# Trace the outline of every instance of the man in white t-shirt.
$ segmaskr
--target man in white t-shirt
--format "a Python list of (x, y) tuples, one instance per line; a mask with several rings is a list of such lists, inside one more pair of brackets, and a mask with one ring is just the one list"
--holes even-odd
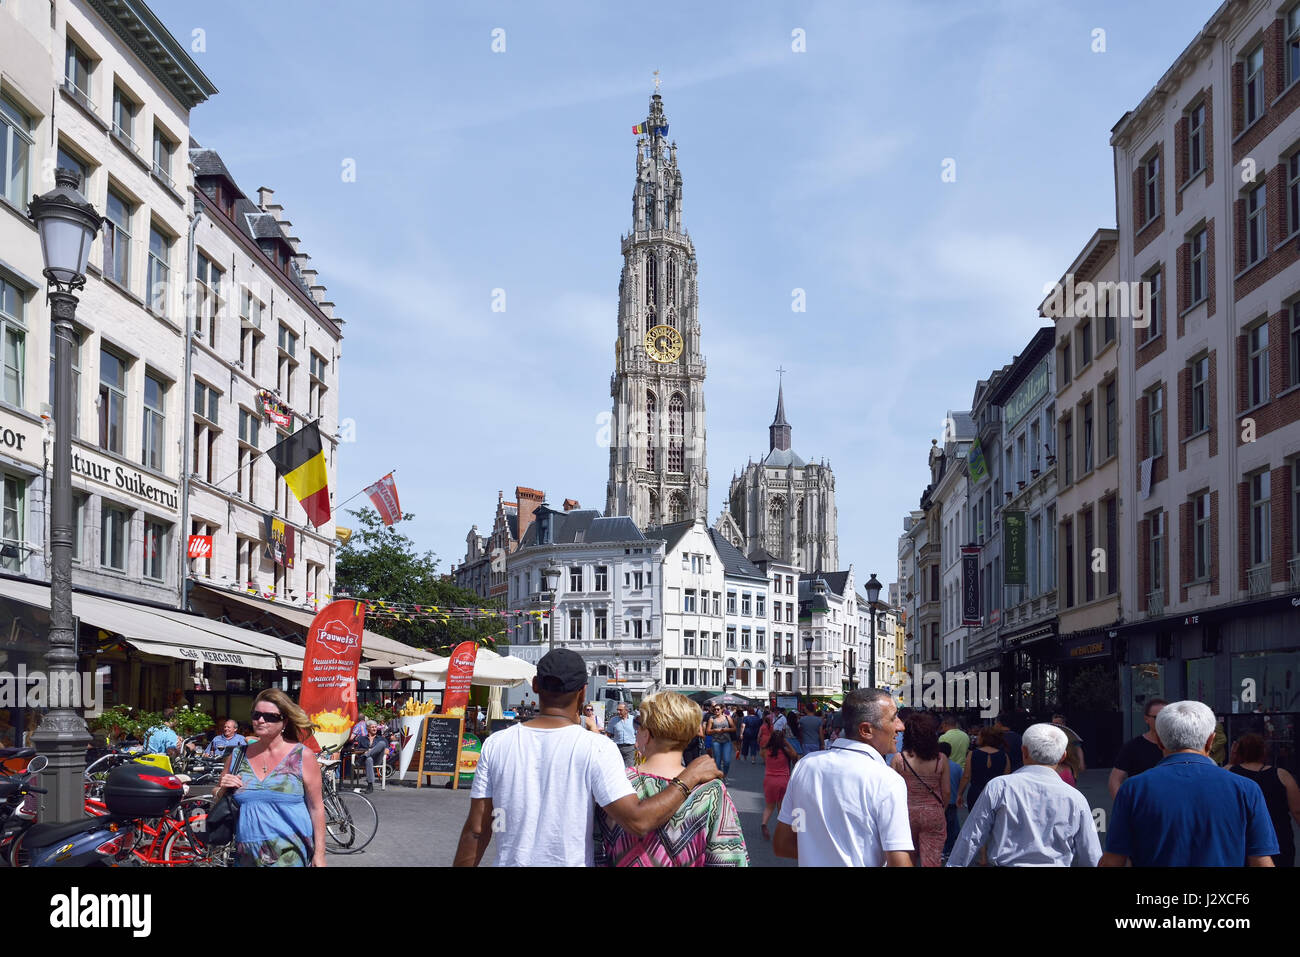
[(455, 866), (478, 866), (494, 834), (499, 838), (498, 866), (592, 866), (594, 862), (593, 823), (597, 804), (618, 824), (640, 837), (665, 824), (695, 787), (722, 776), (709, 756), (696, 759), (663, 790), (647, 800), (638, 799), (631, 786), (619, 750), (607, 736), (589, 733), (578, 721), (588, 676), (581, 656), (568, 649), (556, 649), (542, 656), (532, 686), (539, 699), (538, 718), (490, 735), (483, 747), (471, 789), (471, 805), (455, 857)]
[(833, 742), (827, 749), (804, 755), (795, 766), (784, 796), (772, 847), (779, 857), (797, 858), (800, 866), (910, 866), (913, 847), (907, 804), (907, 788), (904, 779), (886, 763), (886, 755), (893, 754), (895, 732), (902, 729), (891, 693), (875, 689), (859, 689), (845, 697), (842, 711), (845, 736)]

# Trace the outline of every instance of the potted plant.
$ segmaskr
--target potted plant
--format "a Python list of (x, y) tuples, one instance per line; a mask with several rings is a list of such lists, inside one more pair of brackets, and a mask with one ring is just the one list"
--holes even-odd
[(191, 706), (187, 704), (174, 709), (175, 730), (182, 739), (213, 730), (214, 722), (213, 716), (202, 710), (200, 705)]

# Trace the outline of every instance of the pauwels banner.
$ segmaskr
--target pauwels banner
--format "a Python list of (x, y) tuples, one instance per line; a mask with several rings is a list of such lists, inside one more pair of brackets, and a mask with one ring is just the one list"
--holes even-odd
[(977, 626), (982, 625), (978, 560), (981, 549), (977, 546), (963, 546), (961, 550), (962, 572), (962, 594), (963, 598), (962, 611), (963, 617), (962, 626)]
[(351, 600), (338, 600), (330, 603), (315, 616), (309, 629), (303, 663), (302, 684), (299, 703), (316, 726), (316, 731), (306, 744), (315, 751), (345, 741), (358, 718), (356, 687), (364, 628), (364, 603)]
[(468, 704), (471, 682), (476, 662), (477, 644), (472, 641), (466, 641), (455, 646), (450, 656), (442, 704), (441, 713), (452, 716), (463, 717)]

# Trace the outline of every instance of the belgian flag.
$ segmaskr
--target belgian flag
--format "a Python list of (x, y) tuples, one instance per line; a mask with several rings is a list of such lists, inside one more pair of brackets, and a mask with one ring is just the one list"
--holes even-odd
[(313, 422), (284, 439), (267, 452), (280, 475), (306, 511), (308, 522), (319, 528), (330, 520), (331, 512), (326, 464), (318, 422)]

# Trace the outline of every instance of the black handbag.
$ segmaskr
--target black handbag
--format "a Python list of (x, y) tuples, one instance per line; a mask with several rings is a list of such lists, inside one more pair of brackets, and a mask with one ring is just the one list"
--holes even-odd
[[(235, 839), (238, 824), (239, 808), (234, 799), (233, 788), (213, 804), (206, 817), (206, 843), (210, 846), (219, 846), (231, 843)], [(233, 752), (228, 773), (234, 774), (243, 759), (245, 748), (239, 745)]]

